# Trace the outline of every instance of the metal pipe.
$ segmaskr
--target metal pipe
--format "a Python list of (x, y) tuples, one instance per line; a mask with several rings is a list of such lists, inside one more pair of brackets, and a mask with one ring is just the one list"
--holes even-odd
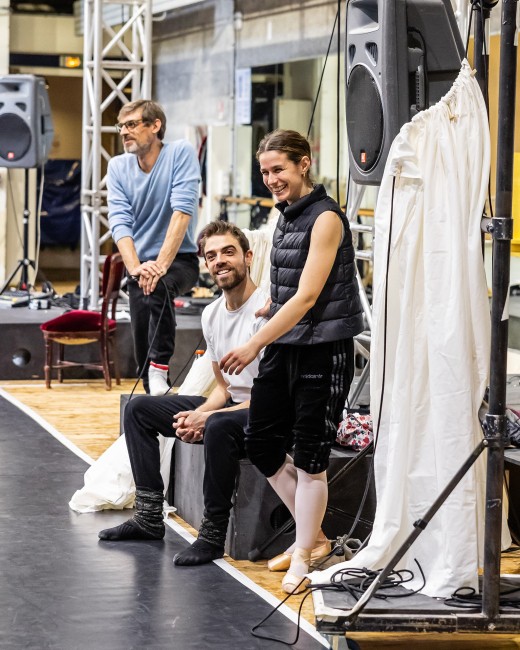
[(488, 35), (489, 27), (490, 9), (484, 6), (480, 10), (479, 6), (476, 11), (477, 14), (474, 19), (474, 66), (476, 73), (476, 78), (478, 82), (485, 100), (486, 106), (489, 113), (488, 88), (489, 52), (489, 40)]
[(513, 173), (515, 96), (517, 48), (515, 44), (517, 0), (502, 0), (499, 92), (496, 197), (495, 216), (493, 220), (493, 263), (491, 319), (491, 360), (489, 410), (486, 420), (486, 436), (488, 443), (483, 594), (482, 614), (491, 621), (498, 617), (500, 604), (500, 564), (504, 455), (506, 431), (505, 407), (506, 403), (508, 325), (508, 300), (510, 277), (510, 242), (512, 235), (512, 221), (511, 217)]

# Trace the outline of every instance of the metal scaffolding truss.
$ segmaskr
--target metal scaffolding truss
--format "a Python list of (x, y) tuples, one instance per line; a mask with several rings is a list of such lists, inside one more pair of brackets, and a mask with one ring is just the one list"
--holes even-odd
[(106, 168), (112, 154), (103, 146), (102, 134), (116, 134), (113, 118), (105, 117), (109, 109), (117, 109), (123, 104), (151, 96), (151, 43), (152, 15), (151, 0), (121, 0), (117, 2), (102, 0), (84, 0), (84, 59), (81, 208), (82, 220), (81, 245), (81, 304), (83, 308), (96, 309), (99, 301), (99, 288), (100, 266), (105, 259), (101, 252), (102, 246), (111, 237), (108, 225), (106, 198)]

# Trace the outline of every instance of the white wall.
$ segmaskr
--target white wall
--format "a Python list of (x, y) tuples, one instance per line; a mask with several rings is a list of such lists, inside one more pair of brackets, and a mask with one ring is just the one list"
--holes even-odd
[(13, 14), (11, 21), (11, 39), (10, 48), (11, 52), (55, 54), (81, 55), (83, 51), (83, 38), (74, 33), (74, 16), (19, 14)]

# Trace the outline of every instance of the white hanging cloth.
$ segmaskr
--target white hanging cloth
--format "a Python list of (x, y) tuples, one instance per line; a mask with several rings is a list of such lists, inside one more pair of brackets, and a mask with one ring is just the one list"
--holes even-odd
[[(456, 81), (445, 98), (404, 125), (390, 149), (375, 213), (373, 323), (371, 353), (371, 401), (374, 429), (379, 418), (382, 387), (384, 396), (375, 459), (377, 506), (372, 535), (366, 547), (348, 562), (311, 574), (313, 583), (324, 583), (337, 569), (353, 567), (383, 568), (414, 529), (412, 524), (422, 517), (483, 437), (478, 414), (488, 380), (490, 351), (490, 318), (488, 294), (482, 256), (480, 224), (487, 191), (490, 166), (490, 146), (488, 120), (483, 96), (466, 60)], [(422, 580), (414, 560), (418, 560), (427, 578), (423, 593), (444, 598), (463, 585), (477, 588), (479, 560), (483, 550), (485, 459), (483, 454), (430, 522), (396, 568), (409, 568), (416, 576), (407, 588), (421, 588)], [(385, 323), (385, 291), (388, 317)]]
[[(70, 508), (81, 513), (93, 512), (105, 509), (133, 508), (135, 497), (135, 485), (131, 470), (125, 435), (123, 434), (94, 462), (84, 475), (84, 486), (74, 493), (69, 503)], [(269, 292), (270, 253), (274, 224), (268, 228), (255, 231), (244, 230), (253, 252), (253, 260), (251, 268), (251, 276), (256, 285)], [(206, 354), (194, 361), (184, 381), (177, 392), (182, 395), (206, 395), (214, 386), (214, 376), (211, 361)], [(169, 482), (172, 451), (175, 438), (169, 438), (159, 435), (161, 468), (161, 473), (166, 492)]]

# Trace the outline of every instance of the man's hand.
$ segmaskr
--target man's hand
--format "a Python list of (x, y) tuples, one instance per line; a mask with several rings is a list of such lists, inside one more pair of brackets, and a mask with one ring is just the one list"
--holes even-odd
[(144, 294), (149, 295), (154, 291), (161, 277), (165, 276), (166, 270), (154, 260), (149, 260), (132, 269), (131, 276), (138, 278), (138, 283)]
[(268, 298), (264, 306), (256, 311), (255, 313), (255, 317), (259, 317), (268, 318), (270, 309), (270, 306), (272, 302), (271, 298)]
[(176, 431), (176, 435), (184, 442), (197, 442), (202, 440), (206, 421), (211, 412), (194, 411), (184, 411), (177, 413), (174, 417), (173, 427)]
[(220, 360), (220, 370), (229, 374), (240, 374), (244, 368), (252, 362), (256, 358), (259, 353), (261, 348), (250, 341), (248, 343), (229, 352)]

